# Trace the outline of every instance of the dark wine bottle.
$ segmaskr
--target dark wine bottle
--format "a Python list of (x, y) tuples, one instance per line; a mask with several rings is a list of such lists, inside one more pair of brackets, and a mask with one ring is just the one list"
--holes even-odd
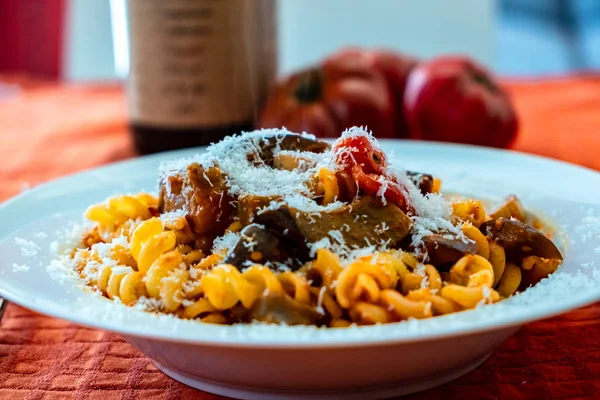
[(258, 112), (276, 71), (275, 0), (127, 0), (130, 59), (130, 73), (127, 82), (127, 97), (131, 130), (136, 148), (142, 154), (204, 145), (218, 141), (225, 136), (252, 129)]

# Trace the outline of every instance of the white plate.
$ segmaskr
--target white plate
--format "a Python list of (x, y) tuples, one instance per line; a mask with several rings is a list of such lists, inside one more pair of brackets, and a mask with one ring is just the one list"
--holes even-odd
[(198, 150), (165, 153), (115, 164), (54, 181), (26, 192), (0, 206), (0, 295), (18, 304), (41, 313), (121, 334), (133, 345), (152, 359), (165, 373), (186, 384), (211, 392), (239, 398), (380, 398), (423, 390), (449, 381), (475, 368), (504, 340), (525, 323), (548, 317), (600, 300), (600, 174), (562, 162), (511, 152), (466, 146), (405, 141), (382, 141), (383, 150), (393, 152), (395, 160), (409, 169), (431, 173), (442, 178), (444, 190), (499, 200), (512, 193), (519, 195), (527, 207), (543, 214), (555, 222), (563, 238), (564, 265), (552, 278), (518, 296), (498, 304), (452, 315), (425, 320), (358, 328), (334, 329), (259, 325), (219, 326), (156, 316), (125, 307), (83, 291), (72, 281), (55, 281), (46, 269), (53, 257), (49, 246), (73, 221), (80, 222), (82, 213), (88, 205), (120, 193), (157, 189), (157, 167), (162, 160), (188, 156)]

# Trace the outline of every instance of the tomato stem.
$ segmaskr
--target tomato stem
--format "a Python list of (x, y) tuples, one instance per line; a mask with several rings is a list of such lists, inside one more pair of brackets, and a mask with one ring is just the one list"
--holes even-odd
[(314, 68), (316, 69), (311, 69), (304, 72), (299, 76), (299, 83), (293, 94), (300, 103), (310, 103), (315, 102), (321, 99), (323, 94), (323, 80), (321, 70)]
[(477, 72), (472, 74), (472, 79), (477, 83), (483, 86), (489, 90), (490, 92), (494, 93), (498, 92), (498, 88), (490, 78), (482, 73)]

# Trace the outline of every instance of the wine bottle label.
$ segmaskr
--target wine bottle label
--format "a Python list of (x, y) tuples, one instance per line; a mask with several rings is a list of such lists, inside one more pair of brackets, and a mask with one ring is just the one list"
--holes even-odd
[(130, 74), (127, 84), (127, 93), (129, 112), (132, 122), (140, 124), (174, 128), (223, 126), (250, 122), (255, 120), (258, 109), (275, 74), (275, 57), (274, 0), (127, 0), (130, 54)]

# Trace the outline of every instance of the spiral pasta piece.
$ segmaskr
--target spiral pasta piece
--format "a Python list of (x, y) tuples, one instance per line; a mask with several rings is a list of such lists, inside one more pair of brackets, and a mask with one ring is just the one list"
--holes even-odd
[(261, 265), (253, 265), (242, 273), (244, 279), (254, 285), (258, 289), (260, 293), (273, 294), (279, 294), (284, 293), (283, 287), (277, 275), (270, 269)]
[(277, 277), (282, 286), (285, 293), (292, 298), (300, 303), (310, 304), (310, 286), (304, 278), (297, 274), (290, 272), (284, 272), (277, 275)]
[(205, 257), (204, 253), (200, 250), (191, 250), (191, 251), (185, 254), (183, 258), (184, 262), (187, 266), (190, 266), (198, 263), (205, 258)]
[(473, 225), (469, 223), (465, 223), (462, 227), (462, 231), (464, 235), (475, 242), (477, 246), (477, 254), (481, 256), (486, 259), (489, 259), (490, 255), (490, 248), (489, 243), (487, 239), (480, 230)]
[(450, 269), (450, 282), (469, 287), (484, 286), (492, 288), (494, 280), (494, 271), (490, 262), (482, 256), (476, 255), (466, 255), (457, 261)]
[(233, 232), (231, 233), (235, 233), (241, 231), (243, 228), (244, 227), (241, 221), (237, 220), (230, 224), (226, 230), (226, 233)]
[(218, 324), (228, 324), (228, 320), (224, 315), (217, 313), (211, 313), (206, 316), (200, 319), (203, 323)]
[(443, 282), (441, 277), (438, 271), (433, 265), (429, 264), (425, 265), (425, 272), (428, 279), (428, 287), (432, 290), (437, 291), (441, 290)]
[(490, 304), (496, 302), (500, 299), (498, 292), (486, 286), (467, 287), (455, 284), (450, 284), (442, 288), (441, 292), (441, 296), (454, 302), (467, 309), (475, 308), (478, 304)]
[(394, 271), (400, 279), (409, 272), (408, 268), (403, 259), (406, 253), (400, 253), (392, 251), (386, 252), (379, 252), (369, 256), (362, 257), (361, 259), (372, 263), (386, 269), (389, 273), (393, 275)]
[(385, 306), (395, 315), (401, 320), (412, 318), (421, 319), (433, 316), (431, 302), (420, 300), (412, 300), (406, 297), (394, 290), (384, 290), (381, 294), (381, 299), (384, 306)]
[(432, 187), (431, 192), (435, 194), (439, 194), (441, 190), (441, 186), (442, 182), (441, 179), (437, 178), (434, 177)]
[(214, 313), (218, 311), (206, 298), (201, 298), (190, 305), (186, 306), (183, 311), (182, 316), (187, 319), (193, 319), (203, 314), (210, 313)]
[(320, 306), (322, 310), (320, 311), (324, 312), (332, 318), (332, 322), (334, 320), (341, 319), (343, 315), (343, 311), (331, 294), (330, 294), (323, 286), (319, 288), (315, 287), (309, 288), (312, 296), (312, 302), (317, 305), (317, 309)]
[(361, 299), (371, 302), (378, 302), (381, 290), (391, 289), (396, 286), (398, 279), (398, 274), (394, 266), (386, 262), (378, 262), (374, 263), (368, 259), (360, 259), (345, 267), (339, 275), (335, 289), (336, 298), (342, 308), (349, 308), (354, 303), (361, 301)]
[(341, 319), (333, 319), (329, 325), (330, 328), (344, 328), (348, 327), (352, 325), (352, 322), (344, 319), (339, 318)]
[(442, 279), (440, 274), (434, 266), (429, 264), (422, 266), (423, 270), (418, 273), (416, 269), (412, 272), (408, 272), (400, 275), (401, 279), (400, 290), (402, 294), (406, 295), (412, 291), (417, 290), (425, 286), (435, 291), (441, 290), (442, 284)]
[[(116, 262), (120, 266), (128, 266), (134, 269), (138, 268), (137, 267), (136, 263), (131, 254), (129, 250), (125, 246), (121, 245), (114, 245), (110, 250), (110, 258)], [(96, 252), (93, 252), (97, 260), (99, 260)]]
[(420, 289), (424, 280), (424, 276), (418, 274), (414, 272), (409, 273), (405, 274), (401, 281), (401, 285), (400, 289), (401, 293), (405, 295), (414, 290)]
[(260, 295), (265, 294), (275, 295), (276, 294), (284, 294), (284, 290), (282, 285), (277, 276), (267, 267), (256, 265), (246, 269), (243, 273), (231, 265), (226, 264), (216, 267), (201, 278), (201, 285), (206, 297), (214, 307), (220, 310), (230, 309), (239, 302), (247, 309), (251, 308), (254, 303)]
[(145, 287), (142, 279), (142, 275), (138, 272), (129, 267), (104, 265), (98, 269), (98, 275), (96, 283), (97, 288), (104, 292), (110, 299), (119, 298), (125, 305), (132, 305), (141, 297), (146, 295)]
[(163, 279), (160, 289), (160, 298), (163, 302), (164, 310), (167, 312), (174, 312), (179, 308), (183, 300), (183, 285), (189, 278), (189, 274), (187, 270), (181, 269), (176, 269)]
[(171, 251), (160, 256), (152, 265), (149, 269), (144, 279), (146, 291), (150, 297), (161, 300), (165, 312), (175, 312), (180, 306), (187, 295), (184, 288), (190, 278), (190, 274), (185, 268), (182, 255), (176, 251)]
[(486, 304), (495, 302), (499, 300), (499, 294), (492, 287), (494, 280), (494, 270), (490, 262), (480, 255), (466, 255), (457, 261), (450, 270), (450, 284), (442, 288), (440, 293), (442, 297), (451, 300), (463, 307), (468, 309), (473, 308), (482, 303)]
[(477, 200), (473, 199), (463, 199), (452, 202), (453, 215), (457, 217), (461, 220), (469, 223), (478, 228), (486, 219), (486, 215), (485, 210), (481, 202)]
[(172, 231), (164, 231), (163, 222), (159, 219), (155, 217), (141, 223), (133, 232), (130, 242), (131, 252), (138, 265), (138, 269), (142, 274), (146, 273), (155, 260), (157, 260), (161, 255), (174, 249), (176, 245), (176, 234)]
[(155, 208), (159, 202), (155, 197), (145, 193), (141, 193), (134, 196), (128, 195), (118, 196), (108, 199), (105, 203), (93, 205), (88, 208), (84, 214), (87, 219), (98, 223), (98, 225), (105, 229), (113, 230), (118, 226), (128, 220), (133, 220), (140, 219), (144, 220), (151, 217), (151, 213), (150, 208)]
[(505, 203), (499, 208), (497, 210), (490, 214), (490, 217), (495, 219), (500, 218), (514, 218), (522, 222), (526, 220), (526, 214), (519, 200), (516, 196), (512, 195), (507, 198)]
[(506, 264), (506, 257), (505, 253), (504, 248), (493, 241), (489, 242), (490, 252), (489, 261), (492, 266), (494, 275), (494, 281), (492, 286), (495, 287), (504, 273)]
[(352, 306), (352, 307), (349, 311), (352, 321), (353, 321), (361, 325), (367, 325), (390, 322), (387, 310), (382, 306), (365, 302), (359, 302)]
[(145, 278), (145, 286), (148, 293), (152, 298), (160, 299), (161, 295), (161, 289), (163, 284), (163, 280), (169, 276), (174, 270), (180, 267), (183, 262), (183, 257), (178, 251), (171, 251), (160, 256), (149, 269)]
[(220, 264), (220, 262), (224, 260), (225, 256), (225, 252), (217, 252), (219, 253), (214, 253), (202, 259), (195, 265), (195, 269), (202, 271), (203, 270), (208, 270)]
[(507, 263), (504, 272), (500, 278), (496, 289), (500, 295), (504, 297), (508, 297), (516, 292), (522, 280), (522, 273), (521, 269), (513, 264)]
[(319, 181), (320, 186), (321, 186), (323, 191), (323, 195), (322, 204), (325, 205), (335, 202), (339, 196), (340, 192), (336, 176), (332, 171), (326, 168), (321, 168), (317, 174)]
[(527, 284), (534, 284), (556, 271), (562, 260), (554, 259), (550, 259), (534, 256), (527, 256), (522, 261), (521, 266), (527, 279)]
[(453, 313), (461, 310), (461, 306), (455, 302), (433, 293), (431, 289), (427, 288), (416, 289), (412, 291), (405, 297), (409, 300), (416, 301), (423, 301), (430, 302), (432, 310), (434, 315), (443, 315)]
[(342, 269), (341, 263), (339, 257), (328, 249), (322, 249), (324, 248), (316, 250), (316, 259), (310, 264), (309, 273), (317, 272), (322, 281), (322, 285), (326, 287), (329, 290), (333, 290), (334, 285)]
[(162, 218), (161, 220), (163, 224), (163, 229), (167, 229), (174, 232), (176, 236), (177, 243), (192, 243), (196, 237), (191, 228), (186, 218), (182, 216), (174, 218), (175, 217)]
[(407, 266), (413, 269), (415, 269), (419, 263), (419, 260), (412, 254), (408, 252), (404, 252), (401, 256), (401, 261)]

